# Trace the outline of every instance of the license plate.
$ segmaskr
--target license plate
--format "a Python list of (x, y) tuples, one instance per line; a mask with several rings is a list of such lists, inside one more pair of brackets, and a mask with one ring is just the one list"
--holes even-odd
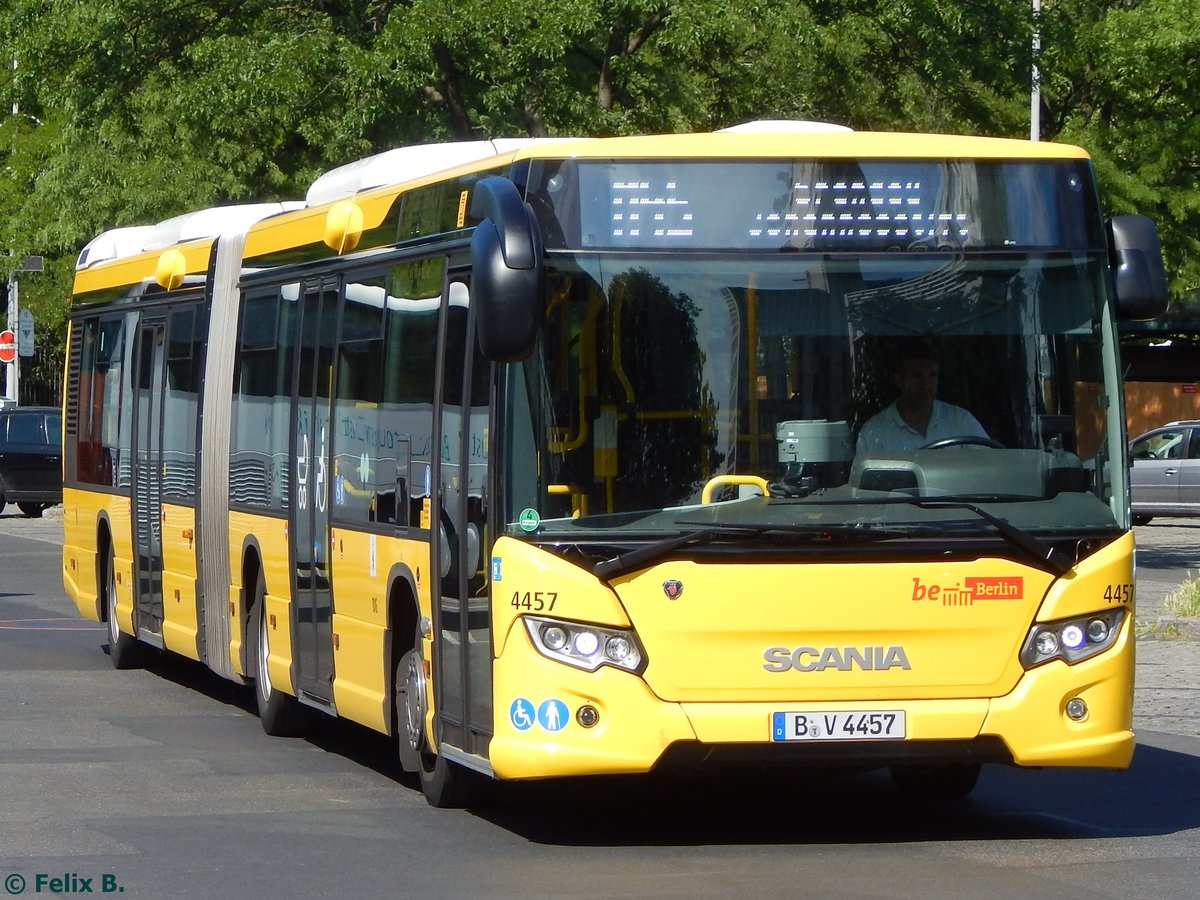
[(905, 711), (901, 710), (885, 710), (881, 711), (797, 711), (775, 712), (772, 716), (772, 741), (843, 741), (866, 740), (900, 740), (906, 737)]

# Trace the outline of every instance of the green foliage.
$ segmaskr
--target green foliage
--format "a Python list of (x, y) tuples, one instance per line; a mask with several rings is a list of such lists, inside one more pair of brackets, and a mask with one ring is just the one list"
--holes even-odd
[(1200, 577), (1189, 573), (1187, 578), (1170, 594), (1164, 599), (1164, 610), (1169, 615), (1181, 617), (1200, 617)]
[[(25, 297), (61, 318), (71, 261), (88, 238), (109, 227), (160, 220), (190, 209), (222, 203), (299, 197), (320, 171), (388, 147), (429, 140), (514, 135), (600, 135), (713, 129), (756, 118), (816, 118), (864, 129), (959, 132), (1025, 137), (1028, 129), (1033, 24), (1029, 0), (755, 0), (742, 4), (710, 0), (350, 0), (8, 0), (0, 5), (0, 35), (19, 68), (0, 70), (0, 81), (19, 110), (0, 118), (0, 239), (14, 258), (35, 253), (52, 258), (54, 275), (25, 279)], [(1192, 114), (1200, 95), (1198, 0), (1043, 0), (1041, 17), (1042, 137), (1081, 144), (1092, 154), (1111, 212), (1142, 211), (1158, 220), (1176, 298), (1200, 285), (1200, 120)]]
[(1057, 3), (1048, 45), (1050, 79), (1046, 99), (1051, 136), (1083, 145), (1092, 154), (1111, 212), (1141, 212), (1157, 220), (1176, 301), (1200, 285), (1200, 125), (1194, 113), (1200, 94), (1200, 35), (1195, 26), (1200, 9), (1195, 0), (1144, 0), (1136, 3), (1088, 0)]

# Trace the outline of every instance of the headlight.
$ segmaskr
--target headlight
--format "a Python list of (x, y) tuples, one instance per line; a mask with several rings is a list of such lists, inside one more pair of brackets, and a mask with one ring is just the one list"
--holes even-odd
[(629, 671), (638, 672), (643, 666), (644, 656), (633, 630), (607, 628), (570, 622), (527, 616), (524, 621), (531, 640), (538, 651), (545, 657), (589, 671), (594, 671), (604, 665), (610, 665)]
[(1103, 651), (1114, 643), (1125, 613), (1123, 608), (1096, 614), (1037, 624), (1030, 630), (1020, 653), (1020, 660), (1027, 670), (1055, 659), (1061, 659), (1070, 665)]

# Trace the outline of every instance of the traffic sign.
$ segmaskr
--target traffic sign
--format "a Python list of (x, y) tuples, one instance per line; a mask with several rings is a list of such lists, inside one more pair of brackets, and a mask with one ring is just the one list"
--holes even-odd
[(16, 358), (17, 350), (16, 335), (10, 330), (6, 330), (0, 333), (0, 362), (7, 363), (13, 362)]
[(19, 352), (22, 357), (32, 357), (34, 349), (34, 323), (32, 311), (23, 307), (19, 312), (18, 320), (19, 346)]

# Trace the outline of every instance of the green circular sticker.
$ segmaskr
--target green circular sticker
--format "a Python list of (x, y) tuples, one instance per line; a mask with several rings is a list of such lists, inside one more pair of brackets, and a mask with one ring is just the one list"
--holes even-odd
[(533, 532), (540, 526), (540, 517), (537, 511), (532, 508), (526, 508), (520, 513), (518, 522), (522, 530), (528, 532)]

